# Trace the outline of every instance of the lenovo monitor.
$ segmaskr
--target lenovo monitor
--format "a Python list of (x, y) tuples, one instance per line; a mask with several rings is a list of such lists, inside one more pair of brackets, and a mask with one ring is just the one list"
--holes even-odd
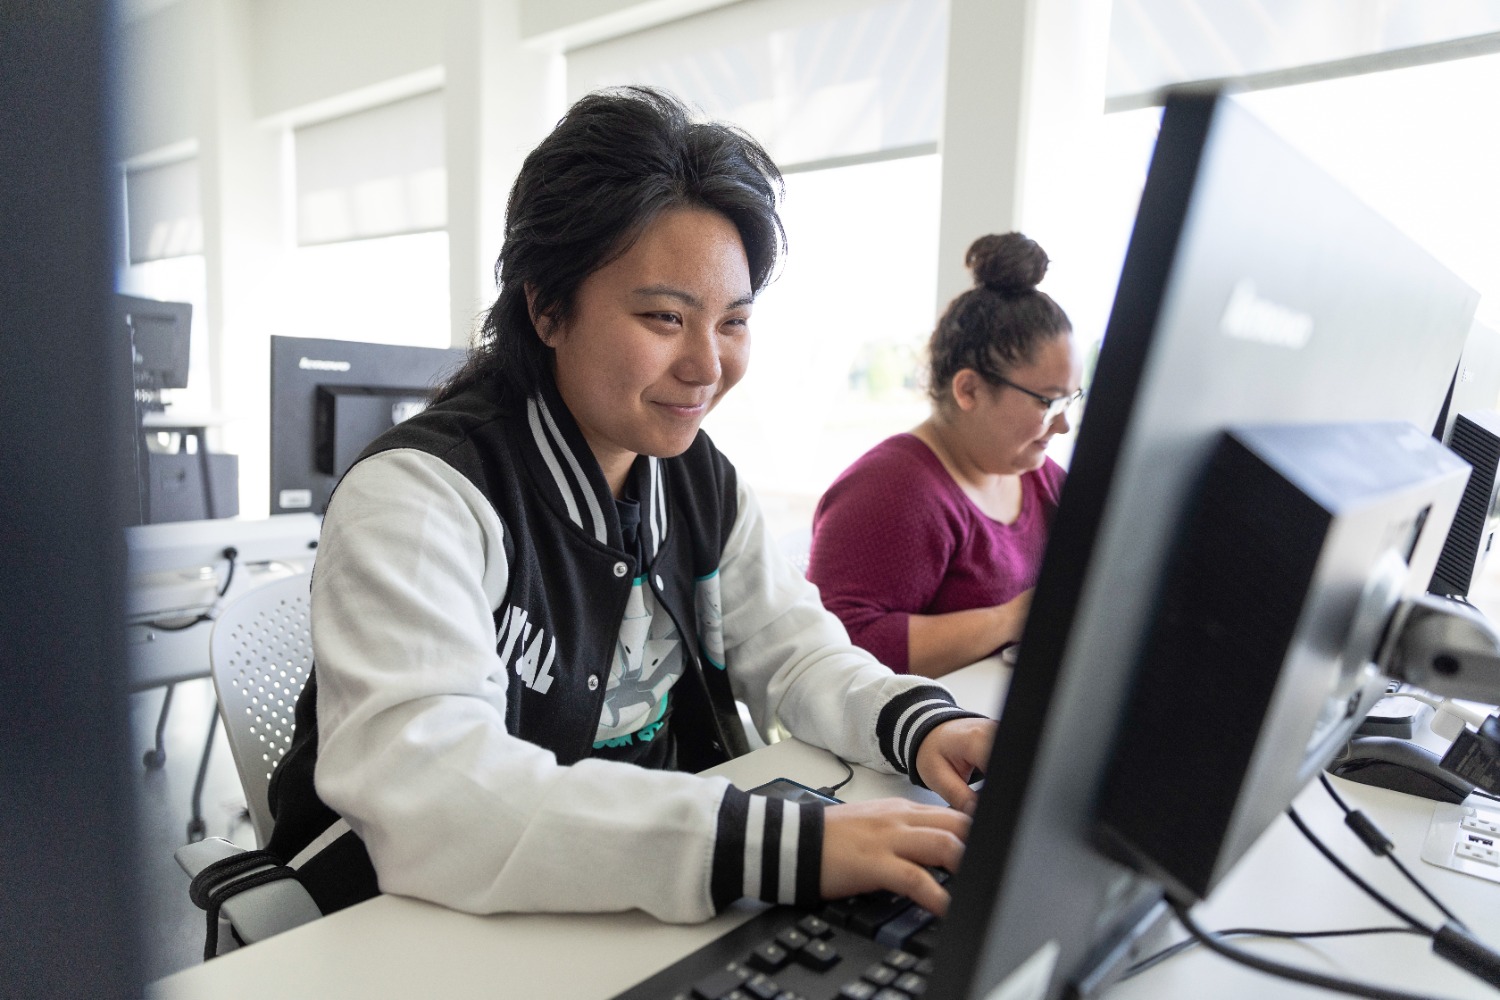
[(272, 514), (307, 512), (323, 515), (334, 486), (352, 462), (376, 436), (425, 407), (438, 385), (461, 365), (467, 356), (463, 350), (275, 336), (271, 338), (270, 510)]
[[(1415, 432), (1427, 446), (1475, 308), (1476, 295), (1435, 260), (1238, 106), (1215, 92), (1182, 92), (1169, 97), (1081, 427), (999, 726), (963, 868), (954, 880), (952, 909), (944, 923), (929, 997), (1070, 997), (1095, 993), (1112, 979), (1137, 930), (1160, 910), (1164, 883), (1109, 844), (1101, 812), (1121, 729), (1159, 618), (1158, 607), (1185, 543), (1183, 531), (1213, 459), (1235, 428), (1379, 423)], [(1269, 773), (1237, 787), (1236, 795), (1268, 797), (1232, 834), (1241, 842), (1270, 820), (1380, 692), (1363, 669), (1344, 679), (1348, 702)], [(1431, 514), (1433, 533), (1414, 523), (1405, 557), (1430, 568), (1455, 500), (1449, 482)], [(1204, 684), (1247, 665), (1232, 644), (1199, 666)], [(1134, 800), (1144, 825), (1169, 822), (1177, 802)], [(1400, 593), (1422, 590), (1421, 570), (1399, 567), (1394, 585)], [(1300, 603), (1305, 579), (1272, 579)], [(1202, 885), (1206, 890), (1243, 845), (1235, 843)]]

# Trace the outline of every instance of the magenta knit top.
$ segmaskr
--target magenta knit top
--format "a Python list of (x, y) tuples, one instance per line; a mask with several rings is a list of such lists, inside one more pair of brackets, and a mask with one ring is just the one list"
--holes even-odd
[(818, 586), (825, 606), (842, 620), (853, 642), (899, 673), (908, 672), (908, 619), (911, 614), (931, 615), (1004, 604), (1036, 583), (1049, 529), (1066, 474), (1050, 457), (1039, 470), (1023, 474), (1021, 512), (1012, 525), (991, 520), (969, 499), (928, 446), (909, 432), (882, 441), (845, 470), (822, 497), (815, 512), (808, 578)]

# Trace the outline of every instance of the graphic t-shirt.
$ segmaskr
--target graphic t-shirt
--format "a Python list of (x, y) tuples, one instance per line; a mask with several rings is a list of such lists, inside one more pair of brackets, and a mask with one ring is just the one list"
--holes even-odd
[[(671, 711), (671, 689), (683, 673), (681, 639), (670, 616), (661, 612), (656, 596), (645, 576), (636, 576), (622, 621), (592, 755), (657, 768), (671, 768), (674, 762), (673, 741), (668, 727)], [(615, 500), (626, 549), (635, 553), (637, 566), (647, 566), (640, 540), (640, 506), (634, 499)]]

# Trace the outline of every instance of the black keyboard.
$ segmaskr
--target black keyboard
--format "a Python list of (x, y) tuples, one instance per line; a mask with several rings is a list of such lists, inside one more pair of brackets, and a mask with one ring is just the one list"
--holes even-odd
[(614, 1000), (913, 1000), (924, 996), (932, 969), (931, 955), (941, 921), (906, 898), (885, 891), (826, 902), (813, 911), (787, 906), (773, 906), (618, 996)]

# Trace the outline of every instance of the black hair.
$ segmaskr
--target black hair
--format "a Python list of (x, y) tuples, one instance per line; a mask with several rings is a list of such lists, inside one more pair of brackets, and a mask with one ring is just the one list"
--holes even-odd
[(1070, 319), (1050, 296), (1036, 288), (1046, 273), (1050, 260), (1039, 244), (1017, 231), (1000, 235), (983, 235), (969, 247), (964, 262), (973, 274), (975, 286), (954, 298), (945, 309), (929, 341), (928, 393), (934, 402), (943, 406), (951, 397), (951, 378), (964, 368), (972, 369), (993, 385), (1012, 370), (1035, 360), (1036, 347), (1056, 336), (1072, 332)]
[(489, 310), (465, 364), (436, 393), (440, 401), (483, 381), (496, 381), (504, 397), (516, 401), (532, 396), (551, 371), (553, 352), (540, 338), (531, 315), (566, 324), (581, 284), (590, 275), (627, 252), (651, 222), (670, 208), (704, 208), (725, 216), (737, 229), (748, 261), (753, 293), (767, 285), (787, 242), (777, 209), (784, 190), (781, 175), (766, 151), (751, 136), (728, 124), (696, 120), (683, 103), (663, 90), (636, 86), (597, 91), (579, 99), (525, 160), (508, 198), (503, 245), (494, 270), (500, 293)]

